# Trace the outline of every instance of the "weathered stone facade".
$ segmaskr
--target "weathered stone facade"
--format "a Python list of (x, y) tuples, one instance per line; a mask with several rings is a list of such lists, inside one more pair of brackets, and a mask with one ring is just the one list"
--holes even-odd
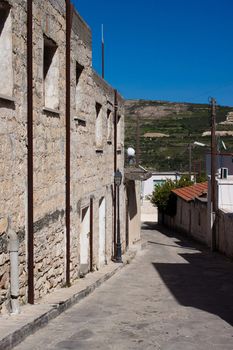
[[(65, 0), (50, 0), (44, 1), (34, 0), (33, 5), (33, 137), (34, 149), (33, 155), (34, 177), (34, 278), (36, 300), (56, 288), (65, 285), (66, 256), (65, 209), (65, 151), (66, 147), (65, 128), (65, 86), (66, 78), (65, 41), (66, 37)], [(91, 31), (76, 11), (73, 15), (71, 39), (71, 225), (71, 261), (70, 266), (71, 282), (89, 270), (90, 254), (90, 200), (93, 200), (93, 268), (97, 269), (110, 260), (113, 253), (113, 185), (114, 163), (114, 90), (92, 70)], [(25, 0), (0, 1), (0, 15), (1, 19), (0, 34), (0, 47), (11, 47), (12, 72), (10, 68), (1, 78), (13, 86), (12, 92), (3, 89), (4, 84), (0, 84), (0, 129), (1, 137), (0, 146), (1, 158), (0, 177), (1, 181), (0, 241), (0, 313), (9, 310), (10, 282), (9, 270), (8, 229), (13, 229), (17, 233), (20, 245), (19, 260), (20, 298), (21, 302), (27, 302), (28, 280), (27, 241), (27, 219), (28, 215), (27, 200), (27, 35), (27, 13)], [(118, 143), (117, 166), (123, 173), (124, 155), (124, 110), (122, 98), (118, 94)], [(125, 246), (125, 192), (121, 185), (121, 226), (123, 249)], [(4, 15), (8, 20), (6, 29), (7, 35), (3, 39), (2, 34), (6, 21), (3, 17), (2, 8), (6, 9)], [(3, 64), (4, 57), (0, 57), (0, 64)], [(11, 61), (8, 57), (9, 66)]]

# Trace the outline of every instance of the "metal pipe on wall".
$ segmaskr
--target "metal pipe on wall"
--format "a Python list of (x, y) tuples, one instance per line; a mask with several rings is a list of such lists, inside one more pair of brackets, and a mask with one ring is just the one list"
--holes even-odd
[(69, 286), (70, 284), (70, 89), (71, 75), (70, 70), (71, 48), (71, 4), (70, 0), (66, 0), (66, 118), (66, 152), (65, 156), (66, 170), (66, 184), (65, 188), (66, 192), (65, 199), (65, 210), (66, 216), (65, 214), (66, 234), (66, 285)]
[(10, 265), (10, 283), (11, 305), (11, 313), (14, 314), (19, 314), (20, 310), (19, 305), (19, 259), (18, 255), (19, 253), (19, 241), (16, 232), (11, 229), (8, 230), (9, 243)]
[(93, 196), (91, 196), (90, 201), (90, 270), (92, 273), (93, 269), (93, 219), (94, 221), (93, 214), (93, 198), (94, 200)]
[[(114, 175), (117, 169), (117, 131), (118, 113), (118, 94), (116, 88), (114, 91)], [(116, 225), (117, 215), (116, 198), (117, 190), (115, 182), (114, 183), (114, 259), (116, 256), (116, 236), (117, 238)]]
[(33, 210), (33, 15), (32, 0), (28, 0), (27, 3), (27, 131), (28, 153), (27, 166), (28, 184), (27, 205), (28, 215), (27, 226), (28, 240), (27, 244), (28, 262), (28, 301), (30, 304), (34, 304), (34, 240), (33, 219), (34, 215)]

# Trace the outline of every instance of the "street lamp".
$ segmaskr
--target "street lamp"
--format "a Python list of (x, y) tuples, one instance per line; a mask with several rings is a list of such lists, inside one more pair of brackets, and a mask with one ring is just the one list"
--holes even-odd
[(134, 165), (135, 161), (135, 152), (134, 148), (130, 147), (127, 149), (127, 154), (129, 165)]
[(119, 200), (120, 196), (119, 195), (119, 190), (122, 180), (122, 174), (119, 169), (117, 169), (114, 175), (114, 182), (116, 186), (117, 190), (117, 237), (116, 248), (116, 252), (115, 261), (118, 263), (122, 263), (122, 256), (121, 245), (120, 226), (120, 215)]

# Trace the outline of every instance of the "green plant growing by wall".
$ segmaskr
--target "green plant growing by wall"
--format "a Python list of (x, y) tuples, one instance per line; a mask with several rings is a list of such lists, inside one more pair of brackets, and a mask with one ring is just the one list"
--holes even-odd
[(159, 211), (168, 215), (173, 216), (176, 214), (176, 196), (173, 195), (172, 190), (177, 189), (175, 188), (180, 188), (193, 185), (193, 181), (192, 181), (186, 176), (182, 176), (179, 180), (173, 181), (169, 179), (163, 184), (159, 185), (156, 185), (152, 194), (150, 198), (151, 203), (155, 206), (157, 206)]

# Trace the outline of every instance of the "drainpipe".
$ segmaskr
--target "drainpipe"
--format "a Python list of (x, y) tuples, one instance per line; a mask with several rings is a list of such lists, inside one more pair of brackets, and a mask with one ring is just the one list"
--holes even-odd
[[(118, 101), (117, 90), (114, 90), (114, 176), (117, 169), (117, 128), (118, 110)], [(114, 182), (114, 258), (116, 258), (116, 221), (117, 217), (116, 198), (116, 193), (117, 191), (115, 181)]]
[(18, 300), (19, 296), (19, 260), (18, 258), (19, 244), (18, 238), (16, 232), (10, 229), (8, 231), (9, 242), (10, 264), (10, 284), (11, 306), (11, 313), (14, 314), (18, 314), (20, 313), (19, 302)]
[(93, 220), (94, 222), (93, 213), (93, 202), (94, 198), (95, 197), (91, 196), (90, 201), (90, 271), (93, 272)]
[(32, 0), (28, 0), (27, 3), (27, 128), (28, 156), (27, 163), (28, 185), (27, 205), (28, 215), (27, 229), (28, 237), (27, 247), (28, 255), (28, 301), (30, 304), (34, 304), (34, 240), (33, 217), (33, 17)]
[(65, 157), (66, 169), (66, 196), (65, 200), (66, 204), (65, 203), (66, 209), (65, 207), (66, 217), (65, 221), (66, 227), (66, 285), (70, 287), (70, 89), (71, 75), (70, 70), (71, 48), (71, 4), (70, 0), (66, 0), (66, 118), (66, 153)]

